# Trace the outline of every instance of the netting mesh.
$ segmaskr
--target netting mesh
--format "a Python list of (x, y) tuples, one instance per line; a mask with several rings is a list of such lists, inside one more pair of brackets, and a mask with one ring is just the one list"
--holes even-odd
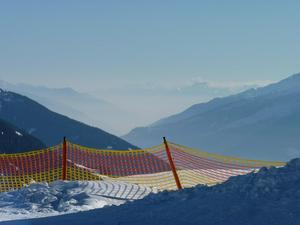
[(273, 166), (280, 167), (286, 164), (282, 162), (278, 162), (255, 160), (250, 160), (231, 157), (208, 153), (193, 149), (173, 143), (168, 143), (171, 150), (174, 162), (175, 162), (178, 174), (183, 187), (191, 187), (200, 184), (212, 185), (226, 181), (229, 177), (233, 176), (246, 174), (253, 171), (256, 171), (262, 167), (269, 167)]
[(21, 188), (25, 185), (30, 183), (34, 181), (37, 182), (52, 182), (61, 179), (62, 173), (62, 145), (58, 145), (53, 147), (42, 150), (23, 153), (15, 154), (0, 154), (0, 192), (7, 191), (13, 189)]
[(171, 169), (165, 152), (164, 145), (157, 146), (152, 148), (140, 150), (128, 150), (124, 151), (110, 150), (105, 150), (93, 149), (69, 143), (68, 144), (68, 155), (67, 178), (70, 180), (81, 180), (110, 179), (138, 184), (141, 184), (162, 189), (174, 188), (174, 181), (171, 173)]
[[(93, 149), (67, 142), (66, 145), (66, 158), (64, 165), (63, 148), (63, 144), (59, 145), (43, 150), (17, 154), (0, 154), (0, 191), (6, 191), (13, 189), (20, 188), (33, 181), (38, 182), (52, 182), (63, 178), (63, 166), (66, 170), (65, 176), (66, 180), (112, 180), (144, 185), (156, 188), (162, 190), (177, 189), (164, 144), (155, 147), (141, 150), (125, 150), (127, 151)], [(200, 184), (212, 185), (223, 182), (232, 176), (245, 174), (263, 167), (278, 166), (282, 166), (286, 163), (280, 162), (273, 162), (241, 159), (202, 152), (172, 143), (168, 143), (171, 155), (182, 187), (190, 187)]]

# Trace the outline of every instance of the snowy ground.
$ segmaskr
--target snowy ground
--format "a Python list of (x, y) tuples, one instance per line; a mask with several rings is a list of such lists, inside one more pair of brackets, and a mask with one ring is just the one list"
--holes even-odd
[(0, 222), (3, 221), (20, 219), (52, 216), (89, 210), (106, 206), (119, 205), (131, 200), (134, 200), (143, 198), (151, 192), (156, 192), (156, 190), (143, 186), (120, 182), (101, 181), (69, 182), (58, 181), (50, 184), (45, 183), (39, 184), (32, 184), (29, 186), (20, 190), (4, 193), (0, 193)]
[(180, 191), (166, 192), (162, 192), (155, 194), (150, 194), (143, 199), (125, 203), (119, 206), (114, 206), (71, 214), (44, 218), (3, 222), (1, 225), (108, 225), (199, 225), (300, 225), (300, 158), (292, 161), (282, 168), (261, 169), (259, 172), (231, 178), (222, 184), (210, 187), (200, 186)]

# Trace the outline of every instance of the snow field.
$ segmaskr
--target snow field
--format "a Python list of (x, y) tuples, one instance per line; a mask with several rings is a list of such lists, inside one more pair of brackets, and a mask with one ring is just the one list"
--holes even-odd
[(145, 186), (132, 184), (123, 182), (107, 181), (57, 181), (50, 184), (46, 183), (34, 183), (22, 189), (10, 192), (0, 193), (0, 222), (3, 221), (21, 219), (43, 217), (52, 216), (83, 211), (115, 205), (120, 205), (126, 202), (138, 199), (142, 199), (150, 193), (156, 193), (156, 190)]

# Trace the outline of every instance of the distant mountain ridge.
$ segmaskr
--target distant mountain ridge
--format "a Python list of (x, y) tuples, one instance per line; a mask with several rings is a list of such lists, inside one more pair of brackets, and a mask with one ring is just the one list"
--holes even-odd
[[(11, 83), (0, 79), (0, 88), (24, 95), (45, 106), (51, 110), (69, 117), (100, 128), (117, 135), (124, 135), (131, 129), (138, 124), (148, 123), (162, 117), (164, 115), (169, 115), (199, 101), (205, 101), (212, 98), (237, 93), (248, 88), (260, 86), (267, 81), (247, 82), (243, 83), (233, 82), (230, 83), (207, 81), (199, 78), (177, 84), (167, 85), (163, 83), (156, 84), (152, 83), (125, 84), (121, 86), (107, 86), (103, 84), (99, 84), (99, 88), (90, 90), (86, 93), (68, 87), (58, 88), (49, 87), (48, 84), (40, 85), (35, 85), (24, 83)], [(157, 103), (155, 108), (160, 108), (160, 111), (153, 110), (153, 103)], [(168, 106), (164, 106), (163, 102), (169, 102)]]
[(36, 150), (44, 148), (45, 146), (41, 141), (22, 130), (0, 119), (0, 153), (10, 153), (23, 152), (31, 150)]
[(300, 132), (300, 74), (296, 74), (277, 83), (266, 86), (261, 88), (251, 89), (238, 94), (222, 98), (216, 98), (209, 102), (194, 105), (181, 113), (172, 116), (158, 121), (146, 127), (135, 128), (128, 134), (122, 137), (126, 140), (143, 147), (150, 146), (160, 143), (162, 136), (166, 136), (175, 142), (196, 148), (204, 148), (204, 150), (229, 155), (254, 158), (280, 160), (287, 160), (291, 158), (300, 156), (300, 144), (298, 135)]
[(119, 133), (117, 123), (121, 124), (122, 120), (117, 118), (126, 113), (111, 103), (99, 98), (97, 98), (89, 94), (79, 92), (71, 88), (51, 88), (44, 86), (37, 86), (26, 84), (12, 84), (6, 81), (0, 80), (0, 88), (27, 96), (28, 97), (54, 111), (70, 117), (88, 124), (92, 124), (103, 129), (115, 133)]
[(122, 149), (137, 148), (137, 147), (121, 139), (98, 128), (90, 126), (62, 115), (54, 112), (27, 97), (12, 92), (0, 90), (0, 118), (1, 118), (23, 129), (32, 135), (38, 138), (48, 146), (56, 145), (56, 144), (61, 143), (63, 137), (65, 136), (72, 142), (91, 147), (100, 148), (111, 148)]

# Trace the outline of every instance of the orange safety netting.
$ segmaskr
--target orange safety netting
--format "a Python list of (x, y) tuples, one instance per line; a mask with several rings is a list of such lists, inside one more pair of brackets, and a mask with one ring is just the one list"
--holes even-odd
[[(31, 182), (52, 182), (63, 178), (63, 171), (67, 171), (65, 175), (66, 180), (109, 180), (126, 182), (149, 186), (162, 190), (176, 189), (176, 185), (168, 157), (166, 151), (164, 144), (151, 148), (139, 150), (108, 150), (94, 149), (66, 142), (66, 157), (63, 157), (63, 144), (42, 150), (16, 154), (0, 154), (0, 191), (7, 191), (13, 189), (20, 188)], [(190, 187), (200, 184), (213, 185), (224, 181), (233, 176), (245, 174), (256, 170), (262, 167), (278, 166), (282, 166), (286, 163), (254, 160), (248, 160), (218, 155), (199, 151), (172, 143), (168, 143), (171, 155), (181, 184), (183, 188)]]

